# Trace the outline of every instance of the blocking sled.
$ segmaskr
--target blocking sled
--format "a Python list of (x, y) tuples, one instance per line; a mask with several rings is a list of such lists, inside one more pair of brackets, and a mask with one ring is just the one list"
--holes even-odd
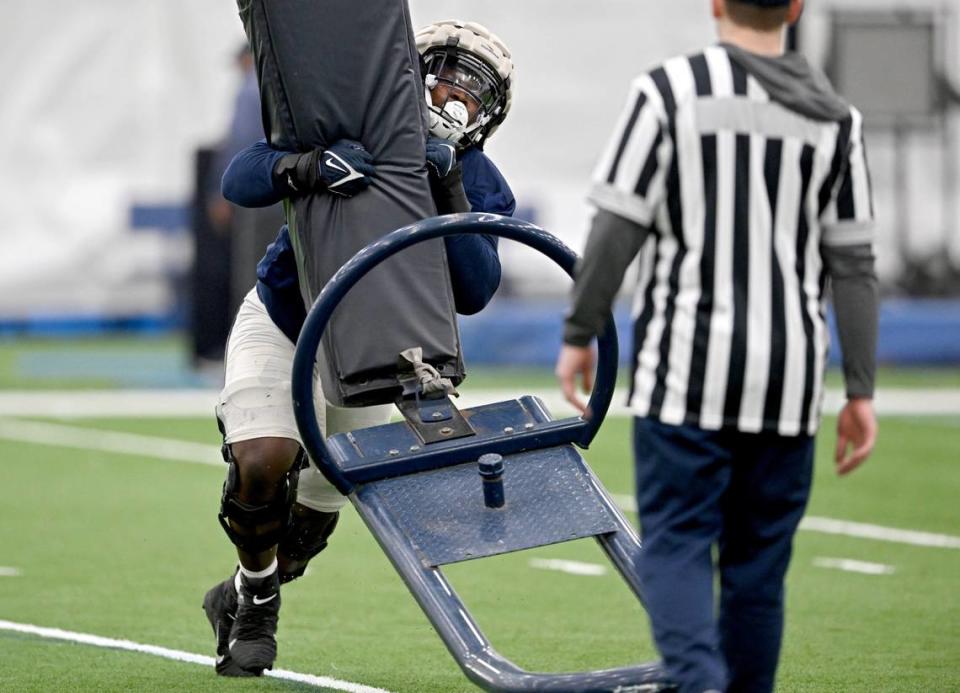
[(636, 596), (641, 599), (641, 589), (633, 567), (640, 549), (640, 539), (574, 446), (588, 447), (608, 410), (616, 379), (617, 339), (611, 318), (598, 342), (599, 356), (596, 384), (589, 402), (593, 417), (554, 420), (540, 400), (530, 396), (458, 411), (446, 395), (429, 397), (413, 385), (396, 399), (405, 421), (324, 437), (318, 425), (313, 392), (316, 349), (340, 301), (362, 277), (399, 252), (450, 234), (483, 233), (514, 239), (544, 253), (572, 275), (576, 255), (550, 234), (531, 224), (494, 215), (464, 214), (433, 218), (399, 229), (355, 255), (324, 287), (309, 314), (297, 346), (293, 374), (293, 397), (297, 424), (311, 460), (340, 492), (347, 495), (470, 681), (488, 691), (621, 692), (661, 691), (671, 689), (659, 663), (643, 663), (619, 668), (569, 673), (534, 673), (523, 670), (495, 650), (442, 573), (443, 565), (593, 536)]

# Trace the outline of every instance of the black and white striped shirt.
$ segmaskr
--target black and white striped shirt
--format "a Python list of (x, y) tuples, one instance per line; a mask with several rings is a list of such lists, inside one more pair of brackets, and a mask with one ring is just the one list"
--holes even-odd
[(824, 315), (825, 275), (820, 246), (871, 244), (873, 211), (859, 112), (851, 106), (838, 121), (807, 117), (773, 100), (760, 82), (718, 45), (692, 57), (676, 57), (636, 79), (616, 129), (597, 167), (590, 199), (600, 208), (653, 230), (642, 251), (634, 304), (634, 376), (630, 405), (637, 416), (650, 416), (670, 424), (691, 424), (707, 429), (734, 427), (745, 432), (774, 431), (786, 436), (817, 431), (829, 337)]

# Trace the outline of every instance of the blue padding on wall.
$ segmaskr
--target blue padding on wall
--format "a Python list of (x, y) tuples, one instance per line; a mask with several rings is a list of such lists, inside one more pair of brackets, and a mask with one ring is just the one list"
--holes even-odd
[[(520, 365), (552, 367), (561, 342), (562, 318), (567, 307), (565, 300), (496, 299), (478, 316), (461, 317), (461, 334), (468, 365)], [(921, 300), (894, 299), (885, 301), (881, 306), (878, 360), (883, 365), (960, 365), (960, 300), (925, 299)], [(147, 334), (162, 334), (182, 327), (175, 315), (108, 316), (104, 315), (57, 316), (39, 315), (26, 318), (0, 321), (0, 338), (17, 336), (70, 337), (101, 335), (119, 332)], [(615, 314), (620, 342), (621, 365), (628, 363), (632, 350), (632, 326), (627, 307), (622, 305)], [(839, 345), (832, 315), (830, 315), (831, 343), (830, 363), (838, 366), (840, 359)]]
[[(902, 364), (916, 365), (927, 364), (950, 365), (960, 364), (960, 300), (950, 299), (891, 299), (883, 302), (880, 315), (880, 336), (878, 350), (878, 361), (882, 364)], [(831, 325), (834, 336), (833, 344), (838, 345), (835, 335), (835, 328)], [(839, 345), (832, 351), (839, 352)]]
[[(461, 333), (466, 357), (471, 364), (502, 364), (552, 366), (561, 342), (562, 317), (567, 307), (565, 302), (548, 300), (540, 301), (503, 299), (495, 301), (479, 315), (461, 318)], [(898, 299), (884, 302), (881, 309), (878, 360), (882, 364), (919, 365), (935, 364), (939, 365), (960, 364), (960, 300), (914, 300)], [(620, 343), (621, 365), (629, 362), (633, 345), (632, 326), (627, 307), (620, 307), (615, 315)], [(831, 344), (830, 363), (837, 366), (840, 361), (839, 345), (833, 318), (830, 314)]]
[(0, 319), (0, 338), (22, 336), (64, 338), (96, 336), (119, 332), (143, 334), (164, 334), (178, 328), (176, 319), (169, 315), (145, 315), (125, 316), (83, 315), (69, 316), (39, 315), (27, 318), (7, 320)]
[(178, 232), (186, 230), (189, 226), (189, 208), (182, 204), (136, 204), (130, 207), (130, 228), (137, 230), (144, 229), (162, 230), (168, 232)]

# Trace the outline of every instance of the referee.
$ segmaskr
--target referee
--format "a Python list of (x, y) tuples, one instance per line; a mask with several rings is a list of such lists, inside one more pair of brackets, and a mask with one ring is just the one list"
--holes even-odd
[[(675, 57), (633, 81), (628, 102), (597, 168), (590, 198), (597, 210), (577, 276), (556, 371), (568, 401), (585, 409), (574, 388), (578, 377), (590, 388), (594, 357), (589, 343), (603, 328), (627, 266), (639, 253), (640, 269), (634, 304), (634, 373), (629, 403), (635, 415), (634, 442), (637, 494), (644, 549), (638, 568), (657, 646), (680, 693), (712, 691), (770, 691), (773, 687), (783, 628), (783, 585), (794, 533), (808, 502), (828, 343), (823, 304), (830, 289), (839, 327), (847, 400), (839, 418), (835, 468), (840, 475), (857, 468), (871, 453), (878, 430), (873, 409), (878, 296), (873, 253), (873, 209), (859, 111), (839, 99), (825, 77), (796, 53), (783, 53), (786, 28), (800, 16), (803, 0), (711, 0), (720, 42), (693, 56)], [(713, 547), (717, 550), (719, 601), (714, 601)]]

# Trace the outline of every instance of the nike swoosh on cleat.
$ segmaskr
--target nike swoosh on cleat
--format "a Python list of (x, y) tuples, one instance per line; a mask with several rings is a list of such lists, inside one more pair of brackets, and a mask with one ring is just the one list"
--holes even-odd
[(225, 655), (218, 655), (216, 659), (216, 664), (220, 664), (224, 661), (225, 657)]
[(271, 601), (278, 596), (278, 593), (274, 593), (266, 598), (262, 599), (255, 595), (252, 598), (254, 605), (261, 605), (267, 603)]
[(233, 647), (238, 640), (238, 639), (234, 638), (236, 639), (231, 640), (228, 645), (228, 650), (232, 650)]

